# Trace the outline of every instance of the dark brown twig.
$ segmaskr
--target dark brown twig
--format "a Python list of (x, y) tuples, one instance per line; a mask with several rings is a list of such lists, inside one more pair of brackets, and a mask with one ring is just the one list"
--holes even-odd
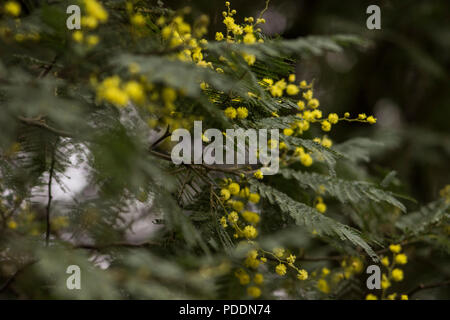
[(51, 229), (50, 215), (51, 211), (52, 195), (52, 183), (54, 171), (55, 161), (56, 148), (57, 144), (57, 139), (52, 150), (52, 155), (51, 162), (49, 170), (48, 189), (48, 200), (46, 208), (46, 239), (45, 237), (46, 242), (46, 246), (48, 246), (49, 242), (50, 235)]
[(16, 270), (16, 272), (8, 279), (6, 281), (0, 288), (0, 292), (2, 292), (6, 290), (14, 281), (20, 274), (24, 272), (25, 269), (34, 264), (38, 261), (37, 260), (33, 260), (29, 262), (23, 265), (23, 266)]
[(408, 296), (410, 296), (410, 297), (419, 291), (427, 289), (429, 289), (446, 286), (450, 286), (450, 280), (445, 280), (447, 281), (443, 281), (429, 284), (419, 284), (419, 285), (408, 292)]
[(99, 250), (110, 248), (118, 247), (131, 248), (139, 248), (148, 247), (161, 246), (161, 243), (156, 242), (146, 241), (147, 242), (139, 243), (118, 242), (112, 243), (95, 245), (97, 244), (78, 244), (73, 246), (73, 248), (78, 249)]
[(169, 125), (168, 125), (164, 134), (153, 143), (150, 147), (150, 149), (153, 149), (160, 143), (165, 139), (170, 136), (171, 136), (170, 127)]

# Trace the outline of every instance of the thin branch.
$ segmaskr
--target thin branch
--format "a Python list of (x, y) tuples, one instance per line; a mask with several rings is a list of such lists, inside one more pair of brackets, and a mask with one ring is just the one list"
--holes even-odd
[(443, 281), (429, 284), (420, 284), (416, 287), (410, 291), (408, 292), (408, 296), (412, 296), (413, 295), (419, 291), (427, 289), (429, 289), (446, 286), (450, 286), (450, 280), (445, 280), (447, 281)]
[(41, 73), (40, 73), (38, 78), (41, 79), (45, 77), (51, 70), (56, 63), (57, 59), (58, 59), (58, 55), (55, 55), (55, 56), (51, 63), (49, 64), (45, 67), (44, 68)]
[(0, 292), (2, 292), (6, 290), (14, 281), (20, 274), (24, 272), (25, 269), (34, 264), (38, 261), (37, 260), (33, 260), (29, 262), (23, 265), (23, 266), (16, 270), (16, 272), (8, 279), (6, 281), (0, 288)]
[(170, 125), (168, 125), (164, 134), (153, 143), (150, 147), (150, 149), (153, 149), (166, 138), (170, 136), (171, 136), (170, 127)]
[(46, 242), (46, 246), (48, 246), (49, 242), (50, 235), (51, 229), (50, 215), (51, 211), (52, 195), (52, 182), (54, 171), (55, 163), (55, 159), (57, 140), (56, 141), (52, 151), (52, 155), (51, 162), (49, 170), (48, 189), (48, 200), (46, 208), (46, 239), (45, 237)]
[(74, 134), (54, 128), (49, 126), (41, 119), (40, 118), (32, 119), (19, 116), (18, 119), (23, 123), (32, 126), (38, 127), (46, 130), (55, 134), (56, 135), (64, 137), (73, 138), (74, 138)]
[(97, 245), (95, 244), (78, 244), (73, 246), (73, 248), (78, 249), (99, 250), (117, 247), (132, 248), (137, 248), (150, 247), (161, 246), (162, 244), (158, 242), (146, 241), (147, 242), (139, 243), (117, 242), (116, 243), (102, 244)]

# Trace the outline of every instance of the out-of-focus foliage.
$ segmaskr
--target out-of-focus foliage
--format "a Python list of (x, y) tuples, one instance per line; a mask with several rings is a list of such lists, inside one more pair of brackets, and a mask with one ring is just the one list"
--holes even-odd
[[(406, 0), (400, 4), (385, 0), (382, 5), (382, 30), (370, 31), (365, 28), (365, 3), (342, 4), (320, 1), (287, 1), (236, 8), (196, 0), (188, 9), (181, 4), (134, 0), (82, 0), (82, 30), (68, 30), (66, 9), (73, 1), (2, 1), (0, 29), (0, 127), (0, 298), (154, 299), (277, 298), (313, 299), (372, 298), (448, 298), (450, 191), (449, 187), (450, 139), (448, 133), (450, 96), (448, 90), (450, 23), (443, 12), (450, 8), (446, 1), (428, 1), (418, 5)], [(170, 131), (179, 128), (192, 128), (194, 120), (203, 120), (203, 128), (280, 128), (280, 173), (263, 177), (259, 168), (195, 165), (174, 165), (170, 160)], [(365, 268), (375, 262), (383, 267), (382, 291), (367, 290)], [(67, 266), (78, 265), (81, 270), (81, 290), (67, 290)], [(417, 290), (422, 283), (429, 290)]]

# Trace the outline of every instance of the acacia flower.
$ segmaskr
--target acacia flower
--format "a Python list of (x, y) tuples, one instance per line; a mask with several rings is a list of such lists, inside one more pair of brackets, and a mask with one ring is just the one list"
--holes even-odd
[(395, 256), (395, 262), (402, 265), (407, 263), (407, 256), (404, 254), (402, 253)]
[(228, 189), (232, 195), (236, 195), (239, 194), (240, 188), (239, 184), (238, 184), (234, 182), (232, 183), (228, 186)]
[(297, 277), (298, 279), (304, 281), (302, 280), (307, 280), (308, 278), (308, 272), (304, 269), (302, 269), (298, 271)]
[(224, 112), (225, 116), (229, 118), (229, 119), (233, 119), (236, 118), (237, 114), (237, 113), (236, 109), (232, 107), (227, 107), (229, 108), (226, 108)]
[(230, 191), (229, 190), (224, 188), (225, 189), (221, 189), (220, 193), (221, 197), (221, 199), (225, 201), (229, 199), (231, 195)]
[(261, 294), (261, 289), (259, 287), (253, 286), (251, 286), (247, 288), (247, 291), (248, 295), (254, 298), (258, 298)]
[(286, 89), (286, 93), (289, 95), (294, 95), (298, 94), (299, 90), (299, 89), (296, 85), (292, 84), (288, 84), (290, 85), (287, 85)]
[(14, 17), (15, 17), (19, 16), (21, 12), (21, 8), (20, 4), (15, 1), (9, 1), (5, 3), (4, 8), (5, 12), (10, 15)]
[(257, 234), (257, 230), (252, 226), (248, 225), (244, 228), (243, 232), (245, 237), (249, 239), (251, 239), (256, 238)]
[(324, 213), (326, 211), (327, 207), (323, 202), (318, 202), (320, 203), (317, 203), (315, 207), (316, 207), (317, 211), (321, 212), (319, 213)]
[(285, 265), (281, 263), (278, 265), (277, 265), (275, 270), (278, 275), (283, 276), (286, 274), (286, 265)]
[(391, 244), (389, 247), (390, 251), (394, 253), (398, 253), (400, 252), (402, 248), (401, 249), (401, 245), (397, 244)]
[(249, 196), (249, 200), (251, 203), (255, 203), (255, 204), (259, 202), (260, 201), (260, 197), (259, 194), (255, 193), (251, 193)]
[(256, 273), (258, 274), (255, 274), (253, 281), (255, 284), (259, 284), (263, 283), (264, 279), (263, 275), (260, 273)]
[(403, 280), (404, 277), (403, 270), (396, 268), (393, 270), (392, 271), (392, 278), (393, 280), (398, 282)]
[(254, 177), (259, 180), (263, 179), (263, 175), (264, 176), (261, 170), (257, 170), (254, 174)]
[(313, 98), (308, 101), (308, 106), (314, 109), (318, 107), (319, 107), (320, 104), (318, 99)]
[(244, 107), (240, 107), (238, 108), (237, 109), (237, 117), (241, 119), (243, 119), (247, 118), (248, 114), (248, 109)]

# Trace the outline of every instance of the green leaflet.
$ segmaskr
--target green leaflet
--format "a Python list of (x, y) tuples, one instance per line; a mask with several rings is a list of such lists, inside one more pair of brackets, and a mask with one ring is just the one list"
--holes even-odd
[(289, 214), (294, 220), (297, 225), (305, 226), (310, 230), (316, 230), (319, 234), (323, 233), (327, 235), (336, 237), (342, 240), (348, 240), (355, 245), (360, 246), (374, 261), (378, 261), (378, 256), (368, 244), (361, 237), (358, 231), (348, 226), (338, 222), (320, 213), (316, 210), (300, 202), (294, 200), (285, 194), (271, 187), (255, 181), (251, 184), (256, 188), (258, 193), (272, 204), (276, 204), (284, 212)]
[(345, 203), (349, 202), (356, 203), (369, 199), (376, 202), (384, 201), (406, 212), (405, 206), (394, 197), (392, 193), (381, 189), (371, 183), (363, 181), (351, 181), (316, 173), (302, 172), (289, 169), (281, 169), (280, 172), (285, 178), (290, 179), (292, 178), (297, 180), (301, 186), (311, 188), (315, 191), (319, 190), (322, 186), (325, 188), (325, 192), (338, 199), (340, 202)]
[(437, 224), (442, 221), (450, 218), (450, 214), (448, 210), (450, 207), (450, 203), (445, 201), (444, 199), (440, 199), (423, 206), (417, 211), (403, 216), (397, 221), (396, 226), (397, 227), (406, 233), (408, 233), (416, 236), (426, 232), (427, 228)]

